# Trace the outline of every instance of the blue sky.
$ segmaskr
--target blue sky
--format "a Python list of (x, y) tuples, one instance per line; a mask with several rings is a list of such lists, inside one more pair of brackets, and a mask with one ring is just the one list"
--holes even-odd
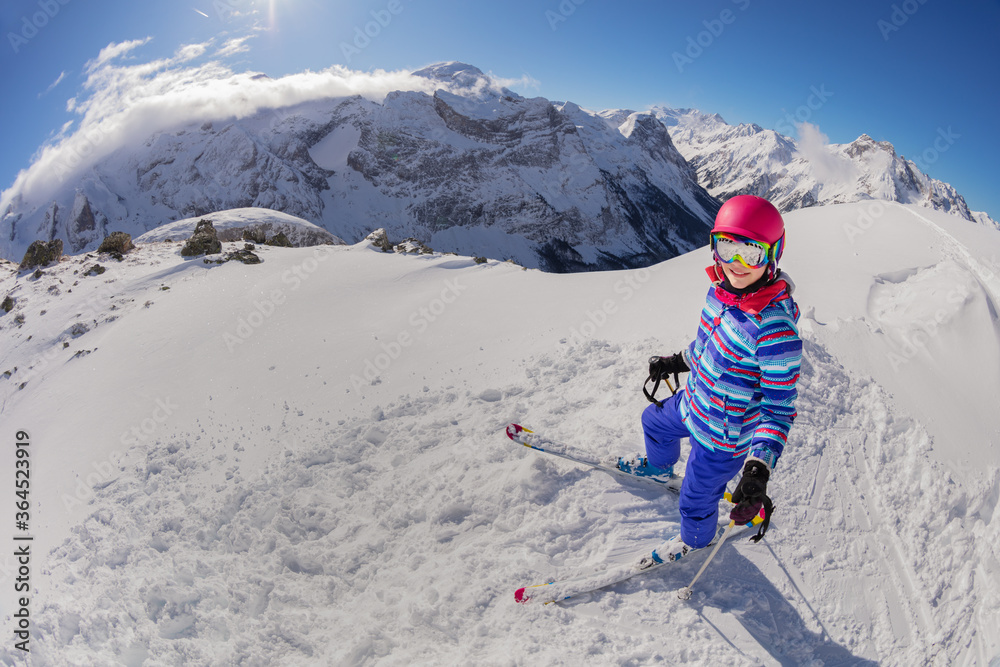
[[(608, 2), (604, 0), (461, 2), (446, 0), (371, 0), (363, 2), (296, 0), (85, 1), (81, 0), (7, 0), (0, 9), (0, 66), (4, 95), (0, 110), (0, 190), (9, 187), (42, 145), (78, 128), (82, 112), (102, 114), (95, 87), (103, 84), (87, 68), (107, 46), (141, 39), (119, 59), (131, 67), (173, 57), (183, 45), (212, 43), (199, 60), (221, 59), (231, 72), (260, 71), (273, 78), (340, 65), (359, 71), (415, 69), (437, 61), (460, 60), (517, 83), (511, 86), (522, 95), (572, 101), (590, 109), (619, 108), (644, 109), (656, 104), (720, 113), (729, 123), (751, 122), (791, 134), (796, 121), (812, 122), (834, 143), (850, 142), (863, 133), (892, 142), (899, 153), (918, 161), (930, 175), (955, 185), (973, 210), (984, 210), (1000, 220), (1000, 190), (993, 182), (1000, 171), (1000, 131), (996, 130), (1000, 101), (1000, 0), (949, 3), (942, 0), (849, 1), (829, 3), (753, 0), (714, 0), (706, 2)], [(226, 43), (237, 44), (225, 58), (217, 54)]]

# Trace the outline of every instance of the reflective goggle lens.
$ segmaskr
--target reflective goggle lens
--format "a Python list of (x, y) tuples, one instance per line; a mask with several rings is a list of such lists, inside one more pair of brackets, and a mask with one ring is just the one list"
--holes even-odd
[(761, 243), (737, 238), (722, 234), (712, 234), (712, 241), (713, 250), (716, 258), (725, 263), (731, 263), (738, 260), (749, 268), (758, 268), (768, 263), (769, 259), (769, 245)]

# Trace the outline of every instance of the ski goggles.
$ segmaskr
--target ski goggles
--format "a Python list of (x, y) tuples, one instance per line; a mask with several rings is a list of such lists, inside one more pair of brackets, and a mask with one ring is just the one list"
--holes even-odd
[(756, 241), (731, 234), (718, 232), (711, 234), (711, 244), (715, 260), (728, 264), (738, 260), (746, 268), (758, 268), (765, 265), (770, 261), (772, 246), (765, 243)]

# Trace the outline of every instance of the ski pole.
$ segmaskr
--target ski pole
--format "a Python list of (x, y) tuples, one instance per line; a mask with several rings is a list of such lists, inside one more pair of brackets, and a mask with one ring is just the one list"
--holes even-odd
[(678, 591), (678, 598), (684, 600), (690, 599), (692, 592), (692, 588), (698, 579), (706, 569), (709, 563), (717, 553), (735, 525), (735, 520), (731, 520), (721, 537), (691, 582), (687, 587), (683, 588)]

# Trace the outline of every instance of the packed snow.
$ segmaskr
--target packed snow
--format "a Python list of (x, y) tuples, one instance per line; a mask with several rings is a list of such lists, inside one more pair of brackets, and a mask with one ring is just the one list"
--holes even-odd
[[(72, 256), (35, 274), (0, 265), (0, 298), (11, 296), (12, 311), (0, 315), (0, 401), (8, 444), (20, 428), (31, 441), (31, 665), (421, 664), (996, 665), (1000, 658), (1000, 363), (1000, 236), (994, 230), (920, 207), (871, 202), (803, 209), (787, 215), (788, 241), (783, 266), (795, 281), (805, 347), (797, 420), (769, 488), (778, 510), (764, 542), (727, 541), (685, 602), (675, 594), (701, 566), (698, 557), (562, 605), (515, 604), (515, 588), (602, 567), (654, 545), (678, 529), (677, 498), (514, 445), (503, 433), (511, 420), (600, 456), (641, 450), (642, 383), (649, 355), (676, 352), (694, 336), (707, 285), (705, 248), (645, 269), (560, 276), (462, 256), (385, 254), (370, 246), (258, 247), (259, 266), (180, 258), (180, 242), (142, 243), (120, 263), (103, 254)], [(12, 640), (17, 601), (9, 583), (0, 597), (4, 664), (27, 664)], [(6, 582), (17, 569), (11, 541), (0, 560)], [(2, 478), (14, 481), (12, 444), (0, 465)]]

